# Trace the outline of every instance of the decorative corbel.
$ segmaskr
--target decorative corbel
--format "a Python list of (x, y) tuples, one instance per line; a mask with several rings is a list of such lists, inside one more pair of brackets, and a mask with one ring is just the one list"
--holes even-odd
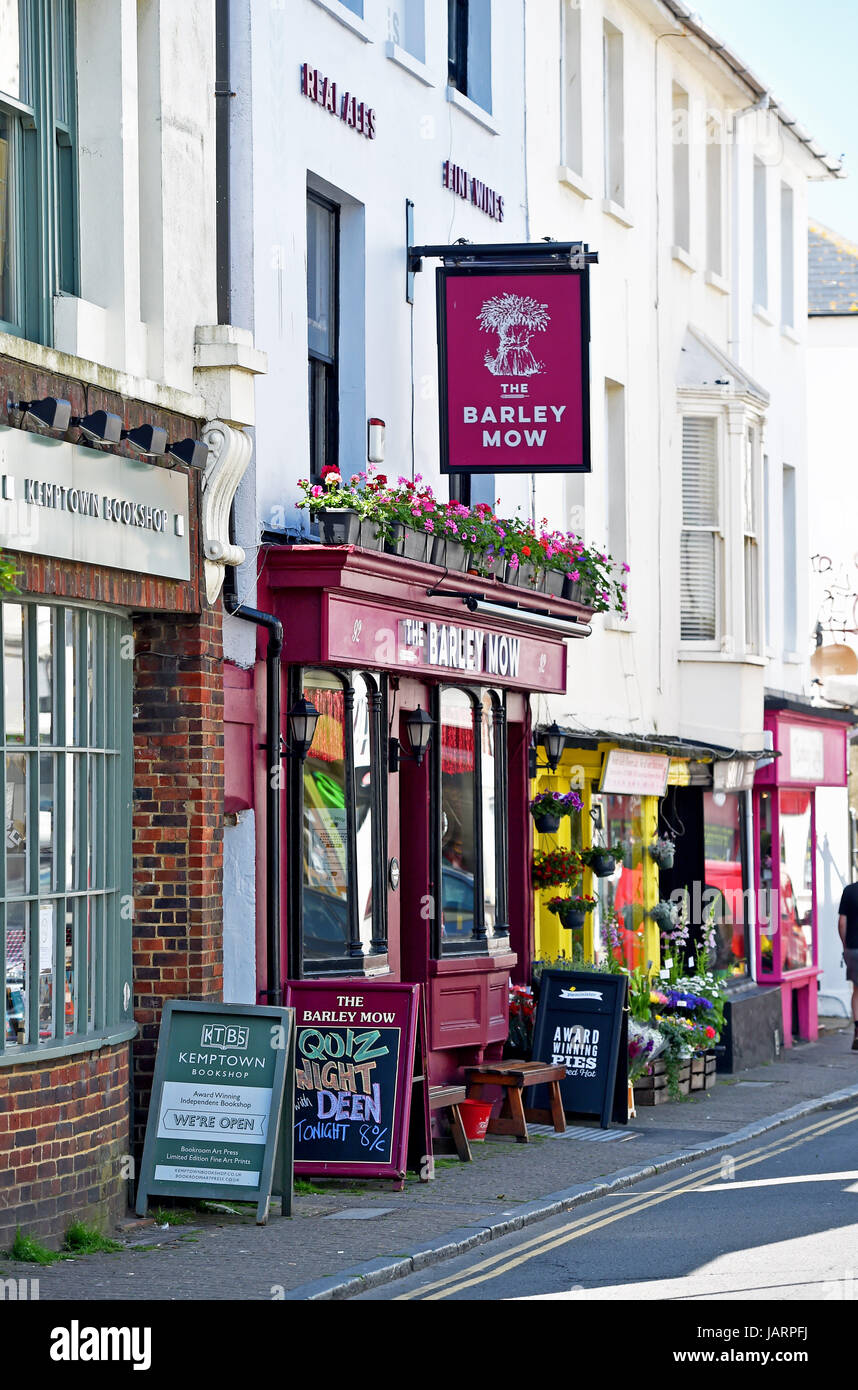
[(230, 541), (229, 525), (232, 503), (250, 460), (252, 441), (245, 431), (216, 420), (205, 425), (201, 435), (211, 450), (202, 483), (202, 531), (205, 566), (206, 593), (209, 603), (213, 603), (219, 594), (224, 578), (225, 565), (237, 566), (245, 562), (245, 550)]

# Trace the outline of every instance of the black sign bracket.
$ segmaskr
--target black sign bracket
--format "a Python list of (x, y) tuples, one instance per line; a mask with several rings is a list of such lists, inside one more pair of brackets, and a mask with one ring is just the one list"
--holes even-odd
[(583, 242), (558, 242), (549, 240), (533, 243), (472, 243), (462, 240), (452, 245), (439, 245), (407, 246), (408, 272), (412, 274), (422, 271), (424, 259), (439, 259), (450, 265), (521, 266), (532, 265), (547, 269), (553, 265), (565, 269), (583, 270), (587, 265), (598, 263), (598, 252), (591, 251), (588, 244)]

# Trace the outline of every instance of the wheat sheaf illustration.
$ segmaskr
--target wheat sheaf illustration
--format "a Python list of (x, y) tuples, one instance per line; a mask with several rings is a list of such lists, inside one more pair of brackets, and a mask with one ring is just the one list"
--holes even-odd
[(542, 373), (545, 364), (535, 358), (530, 346), (533, 334), (547, 330), (550, 319), (546, 304), (541, 304), (533, 298), (507, 292), (484, 301), (477, 320), (484, 332), (495, 332), (498, 336), (498, 348), (494, 356), (487, 351), (484, 361), (488, 370), (495, 376), (526, 377)]

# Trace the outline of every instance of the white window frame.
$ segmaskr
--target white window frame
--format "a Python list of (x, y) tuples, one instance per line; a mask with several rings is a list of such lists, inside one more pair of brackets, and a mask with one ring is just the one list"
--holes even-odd
[[(604, 200), (610, 207), (625, 208), (627, 203), (627, 168), (625, 126), (625, 67), (624, 32), (605, 18), (602, 25), (603, 81), (603, 176)], [(615, 179), (614, 157), (616, 153), (620, 179)]]
[[(680, 408), (679, 427), (679, 502), (680, 534), (678, 627), (680, 646), (683, 651), (720, 651), (724, 635), (724, 569), (726, 549), (724, 467), (726, 416), (723, 411), (683, 401)], [(717, 525), (705, 527), (685, 524), (682, 490), (684, 434), (684, 420), (697, 418), (714, 420), (716, 428)], [(681, 555), (682, 537), (687, 533), (713, 534), (715, 538), (714, 551), (715, 633), (713, 638), (693, 639), (682, 638), (682, 566)]]
[[(584, 111), (582, 87), (583, 69), (583, 44), (582, 7), (579, 0), (560, 0), (561, 37), (560, 110), (561, 166), (581, 178), (584, 174)], [(570, 138), (570, 48), (573, 38), (573, 24), (577, 29), (576, 38), (575, 69), (576, 88), (574, 99), (576, 146), (573, 150)]]

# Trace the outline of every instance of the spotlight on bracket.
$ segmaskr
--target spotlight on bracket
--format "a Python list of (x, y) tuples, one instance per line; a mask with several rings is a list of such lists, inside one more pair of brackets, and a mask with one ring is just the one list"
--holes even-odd
[(167, 456), (188, 467), (201, 470), (205, 468), (208, 460), (209, 446), (204, 441), (189, 438), (170, 444), (167, 448)]
[(23, 416), (31, 418), (47, 428), (59, 431), (64, 433), (69, 427), (71, 416), (71, 406), (69, 401), (61, 398), (47, 397), (36, 401), (15, 403), (14, 408), (22, 412)]
[(130, 430), (122, 430), (121, 435), (122, 440), (127, 442), (136, 453), (144, 457), (160, 457), (165, 453), (167, 445), (167, 433), (163, 427), (150, 425), (143, 425)]
[(98, 444), (120, 444), (122, 437), (122, 418), (118, 415), (104, 410), (100, 410), (83, 417), (71, 417), (70, 426), (79, 428), (83, 436), (88, 442)]

